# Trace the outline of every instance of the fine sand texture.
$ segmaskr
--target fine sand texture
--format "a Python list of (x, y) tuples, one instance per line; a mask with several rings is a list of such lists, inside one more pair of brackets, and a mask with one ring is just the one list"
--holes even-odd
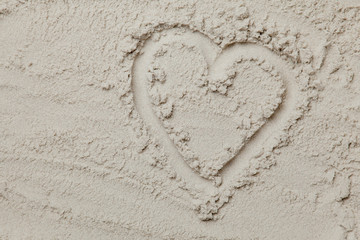
[(179, 0), (175, 1), (77, 0), (52, 1), (0, 0), (0, 240), (23, 239), (156, 239), (299, 240), (360, 240), (360, 0), (311, 0), (235, 0)]

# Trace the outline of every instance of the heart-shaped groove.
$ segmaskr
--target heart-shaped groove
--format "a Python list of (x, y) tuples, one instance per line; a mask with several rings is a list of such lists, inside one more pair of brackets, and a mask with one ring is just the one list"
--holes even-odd
[[(279, 74), (267, 63), (260, 59), (266, 59), (281, 69), (291, 68), (280, 57), (263, 47), (252, 44), (234, 44), (222, 50), (208, 38), (200, 33), (182, 29), (163, 30), (160, 40), (147, 39), (140, 54), (134, 62), (132, 85), (136, 108), (146, 123), (150, 125), (154, 133), (157, 133), (167, 149), (172, 153), (172, 164), (176, 171), (184, 177), (203, 183), (203, 179), (194, 175), (193, 170), (206, 179), (216, 179), (220, 172), (223, 177), (234, 174), (227, 172), (238, 171), (252, 156), (261, 151), (261, 144), (280, 128), (292, 109), (294, 102), (295, 93), (291, 93), (296, 89), (291, 82), (293, 78), (284, 71)], [(228, 132), (221, 132), (208, 131), (215, 126), (215, 130), (225, 130)], [(203, 131), (200, 127), (207, 124), (211, 126)], [(287, 92), (284, 100), (284, 81), (285, 80)], [(193, 171), (189, 169), (180, 158), (185, 160)], [(225, 143), (221, 148), (216, 147)]]

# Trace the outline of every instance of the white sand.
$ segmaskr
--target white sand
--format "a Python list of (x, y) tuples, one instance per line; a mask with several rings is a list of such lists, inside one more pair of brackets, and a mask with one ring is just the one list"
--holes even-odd
[(360, 1), (279, 1), (184, 1), (38, 1), (2, 0), (0, 4), (0, 239), (291, 239), (360, 240)]

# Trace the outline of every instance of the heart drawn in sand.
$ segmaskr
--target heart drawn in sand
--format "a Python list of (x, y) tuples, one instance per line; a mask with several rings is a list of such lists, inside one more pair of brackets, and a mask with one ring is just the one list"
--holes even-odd
[(189, 166), (202, 177), (212, 179), (217, 176), (222, 168), (239, 153), (257, 131), (262, 128), (280, 105), (285, 91), (284, 83), (278, 73), (269, 63), (264, 60), (241, 54), (232, 57), (209, 39), (189, 31), (180, 30), (166, 31), (150, 44), (150, 51), (146, 53), (146, 66), (143, 66), (145, 77), (146, 94), (151, 103), (151, 107), (178, 151)]

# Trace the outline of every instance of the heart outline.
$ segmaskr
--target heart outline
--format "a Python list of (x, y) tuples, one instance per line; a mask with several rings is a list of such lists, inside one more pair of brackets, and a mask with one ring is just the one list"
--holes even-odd
[[(172, 155), (171, 160), (177, 164), (171, 164), (175, 169), (176, 173), (180, 173), (182, 178), (183, 178), (188, 182), (195, 182), (196, 188), (206, 192), (211, 192), (215, 189), (213, 185), (209, 185), (207, 181), (195, 174), (191, 169), (184, 161), (174, 161), (175, 158), (181, 158), (181, 156), (175, 147), (171, 147), (175, 149), (170, 150), (172, 143), (168, 137), (165, 129), (164, 132), (159, 139), (167, 138), (167, 143), (162, 142), (165, 147)], [(139, 106), (139, 101), (138, 96), (145, 95), (147, 96), (147, 91), (142, 91), (139, 95), (138, 87), (138, 83), (134, 83), (140, 79), (136, 73), (138, 71), (137, 66), (140, 58), (142, 58), (147, 47), (151, 44), (148, 38), (143, 41), (144, 44), (141, 49), (142, 53), (135, 58), (132, 69), (132, 74), (131, 85), (135, 107), (141, 118), (146, 122), (147, 116), (144, 117), (143, 110), (146, 110), (146, 105)], [(244, 170), (243, 162), (231, 160), (221, 171), (222, 176), (231, 176), (219, 187), (214, 186), (217, 191), (228, 192), (227, 190), (244, 186), (247, 183), (239, 183), (239, 180), (234, 179), (236, 175), (242, 175), (239, 170), (239, 166)], [(222, 48), (220, 52), (228, 52), (233, 48), (246, 47), (245, 52), (260, 51), (261, 56), (265, 52), (275, 62), (283, 66), (289, 67), (291, 69), (295, 68), (295, 63), (291, 64), (283, 59), (281, 59), (281, 55), (277, 55), (271, 50), (264, 46), (249, 42), (244, 43), (235, 43)], [(290, 112), (294, 110), (299, 90), (296, 86), (297, 78), (285, 72), (281, 71), (282, 77), (285, 83), (290, 85), (286, 85), (285, 100), (278, 111), (286, 112)], [(277, 132), (276, 136), (274, 139), (276, 143), (268, 147), (274, 149), (281, 141), (283, 130), (289, 128), (290, 124), (300, 116), (299, 112), (297, 112), (293, 116), (282, 120), (281, 126), (270, 132)], [(201, 35), (211, 41), (209, 37), (200, 32), (194, 31), (185, 26), (181, 26), (187, 31)], [(256, 175), (257, 173), (258, 166), (252, 166), (253, 170), (247, 171), (246, 175)], [(249, 147), (249, 141), (244, 148), (239, 152), (235, 158), (238, 158), (244, 152), (249, 152), (249, 150), (243, 150)], [(253, 138), (263, 138), (264, 133), (257, 133), (249, 140), (251, 143)], [(259, 131), (259, 132), (266, 126), (276, 126), (273, 124), (266, 123)], [(165, 31), (169, 31), (169, 29), (159, 29), (159, 32)], [(269, 121), (274, 122), (275, 117), (271, 117)], [(248, 159), (249, 162), (254, 156), (250, 156)], [(160, 122), (156, 123), (162, 128), (163, 128)], [(157, 117), (153, 112), (149, 115), (154, 115), (157, 120)], [(202, 219), (204, 220), (212, 219), (207, 217)], [(230, 192), (227, 196), (231, 196), (233, 191)], [(218, 204), (219, 209), (224, 203), (223, 204)], [(147, 109), (152, 112), (151, 107)], [(278, 114), (272, 114), (278, 116), (275, 118), (279, 118)], [(264, 167), (268, 169), (271, 165)], [(184, 172), (184, 169), (190, 170)], [(290, 95), (292, 99), (288, 99)], [(211, 215), (216, 213), (212, 212)]]

